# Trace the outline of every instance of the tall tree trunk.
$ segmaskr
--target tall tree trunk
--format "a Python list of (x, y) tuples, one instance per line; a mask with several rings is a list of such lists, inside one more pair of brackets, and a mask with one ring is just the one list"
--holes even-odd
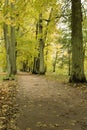
[(70, 47), (68, 45), (68, 73), (69, 77), (71, 73), (71, 56)]
[(55, 72), (56, 71), (56, 67), (58, 55), (58, 51), (56, 51), (56, 54), (53, 65), (53, 72)]
[[(11, 24), (10, 26), (5, 23), (3, 25), (4, 34), (5, 42), (6, 52), (7, 66), (7, 74), (8, 78), (11, 77), (11, 76), (16, 74), (16, 58), (15, 43), (16, 43), (15, 40), (15, 26), (14, 28)], [(9, 2), (9, 0), (5, 0), (5, 7), (7, 7)], [(4, 15), (6, 15), (8, 13), (6, 10)], [(11, 5), (11, 9), (13, 9), (13, 5)], [(11, 18), (12, 20), (12, 17)]]
[[(8, 29), (9, 31), (8, 27), (9, 28), (7, 24), (5, 23), (3, 23), (3, 28), (4, 34), (5, 44), (6, 52), (6, 56), (7, 70), (7, 76), (10, 77), (11, 75), (11, 66), (10, 53), (9, 55), (10, 51), (10, 44), (9, 33)], [(5, 0), (5, 7), (7, 7), (9, 2), (9, 0)], [(6, 10), (4, 15), (8, 14), (7, 13), (7, 12)]]
[(50, 23), (52, 17), (53, 9), (52, 7), (49, 14), (49, 17), (47, 21), (46, 28), (44, 34), (44, 44), (46, 41), (48, 31), (48, 27)]
[(15, 42), (16, 44), (15, 39), (15, 27), (12, 27), (11, 25), (11, 58), (12, 70), (12, 74), (15, 75), (16, 73), (16, 50), (15, 52), (16, 48), (15, 50), (16, 47)]
[(84, 58), (83, 43), (82, 28), (82, 17), (81, 4), (81, 0), (72, 0), (72, 42), (71, 40), (72, 44), (72, 71), (70, 79), (70, 82), (85, 82), (86, 80), (84, 73)]
[(44, 74), (45, 73), (44, 62), (44, 44), (43, 35), (43, 31), (42, 18), (42, 13), (40, 13), (39, 18), (39, 38), (40, 36), (39, 40), (39, 44), (40, 50), (39, 49), (40, 53), (40, 63), (39, 72), (40, 74)]
[[(41, 74), (45, 74), (46, 70), (46, 68), (44, 64), (44, 48), (47, 36), (48, 31), (48, 27), (51, 20), (53, 9), (53, 7), (50, 12), (49, 17), (47, 21), (47, 22), (46, 28), (43, 35), (43, 31), (42, 18), (42, 13), (40, 13), (39, 18), (39, 22), (37, 22), (36, 27), (36, 40), (40, 41), (39, 42), (39, 47), (38, 48), (39, 52), (38, 57), (36, 57), (34, 58), (33, 73), (38, 74), (38, 73)], [(39, 65), (39, 69), (38, 67)]]
[[(10, 27), (11, 29), (10, 35), (11, 39), (11, 58), (12, 70), (12, 74), (15, 75), (16, 73), (16, 45), (15, 32), (15, 26), (10, 25), (12, 26)], [(14, 10), (14, 5), (15, 4), (11, 3), (11, 10)], [(14, 23), (14, 18), (12, 17), (11, 18), (11, 19)]]
[(4, 34), (5, 44), (6, 52), (6, 56), (7, 70), (7, 76), (10, 77), (11, 75), (11, 62), (9, 52), (10, 54), (10, 46), (9, 42), (8, 29), (8, 25), (5, 24), (5, 22), (3, 26)]
[[(39, 74), (40, 59), (39, 56), (41, 54), (38, 54), (37, 58), (35, 55), (33, 63), (33, 69), (32, 73), (35, 74)], [(39, 28), (39, 23), (37, 21), (36, 26), (36, 39), (38, 42), (38, 38)], [(34, 48), (37, 50), (37, 47)], [(39, 51), (39, 46), (38, 49)], [(38, 51), (38, 53), (39, 53), (39, 52)]]
[(40, 61), (39, 57), (34, 57), (33, 69), (32, 73), (35, 74), (39, 74), (39, 71)]

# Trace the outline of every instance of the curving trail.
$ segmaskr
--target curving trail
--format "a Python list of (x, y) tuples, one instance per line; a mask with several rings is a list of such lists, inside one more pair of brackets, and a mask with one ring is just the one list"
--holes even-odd
[(29, 75), (18, 75), (18, 86), (17, 103), (19, 106), (20, 115), (19, 116), (17, 120), (17, 125), (20, 129), (21, 130), (87, 130), (87, 94), (85, 89), (85, 93), (80, 87), (74, 88), (76, 87), (72, 87), (68, 84), (59, 83), (55, 81), (52, 81), (47, 79), (43, 76), (35, 75), (31, 75), (27, 74)]

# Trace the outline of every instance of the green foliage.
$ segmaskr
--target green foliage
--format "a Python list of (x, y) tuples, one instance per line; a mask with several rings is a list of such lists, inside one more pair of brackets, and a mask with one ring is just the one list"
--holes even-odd
[(1, 71), (6, 71), (6, 54), (5, 49), (2, 43), (0, 46), (0, 67)]
[(32, 40), (25, 36), (25, 37), (20, 38), (19, 42), (18, 40), (17, 51), (17, 62), (18, 68), (21, 68), (22, 67), (22, 63), (24, 63), (28, 62), (27, 67), (31, 67), (32, 68), (34, 58), (37, 54), (36, 49), (35, 51), (36, 44), (34, 40)]
[[(1, 1), (0, 2), (0, 30), (4, 29), (3, 28), (3, 23), (4, 23), (10, 26), (15, 26), (16, 30), (16, 40), (17, 44), (16, 48), (17, 54), (17, 67), (19, 70), (23, 68), (23, 63), (27, 65), (27, 69), (33, 69), (34, 59), (34, 57), (37, 57), (39, 53), (39, 40), (40, 36), (38, 33), (38, 37), (36, 40), (36, 25), (39, 21), (39, 14), (42, 13), (42, 19), (43, 31), (42, 36), (44, 40), (45, 44), (44, 50), (45, 64), (47, 68), (47, 71), (52, 71), (53, 69), (53, 63), (55, 60), (56, 55), (56, 51), (58, 51), (58, 55), (57, 59), (56, 70), (57, 73), (61, 73), (59, 72), (66, 69), (68, 74), (68, 68), (69, 54), (71, 54), (71, 5), (70, 1), (60, 0), (59, 1), (55, 0), (32, 0), (28, 1), (20, 0), (13, 1), (15, 0), (9, 0), (9, 2), (8, 6), (4, 6), (4, 0), (3, 0)], [(6, 68), (6, 54), (4, 45), (3, 41), (1, 41), (0, 50), (0, 65), (2, 68)], [(83, 23), (83, 36), (85, 52), (85, 56), (87, 57), (87, 49), (86, 45), (87, 37), (87, 28), (86, 30), (87, 24), (87, 19), (85, 14), (84, 12)], [(3, 37), (3, 31), (1, 31), (0, 35), (0, 39), (4, 38)], [(14, 8), (13, 10), (10, 8), (10, 4), (14, 4)], [(85, 60), (85, 64), (87, 64), (86, 61), (86, 57)], [(50, 13), (51, 11), (51, 15), (50, 17)], [(70, 59), (71, 61), (71, 56)], [(85, 69), (86, 71), (86, 66)]]

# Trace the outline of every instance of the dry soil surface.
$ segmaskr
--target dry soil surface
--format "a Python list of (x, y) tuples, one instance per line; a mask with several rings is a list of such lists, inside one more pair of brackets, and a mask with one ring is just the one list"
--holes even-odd
[(59, 83), (53, 80), (50, 80), (44, 77), (45, 76), (33, 75), (18, 75), (18, 88), (17, 99), (17, 103), (19, 106), (19, 116), (17, 120), (17, 125), (20, 129), (21, 130), (87, 130), (87, 85), (83, 84), (72, 84)]

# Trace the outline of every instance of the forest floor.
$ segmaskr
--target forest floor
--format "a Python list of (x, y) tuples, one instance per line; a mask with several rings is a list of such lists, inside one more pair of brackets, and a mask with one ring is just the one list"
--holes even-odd
[(53, 79), (50, 78), (50, 79), (44, 76), (27, 74), (19, 74), (21, 75), (17, 75), (17, 83), (14, 82), (16, 81), (7, 81), (0, 83), (0, 130), (87, 130), (87, 84), (76, 84), (62, 83)]
[(17, 104), (19, 104), (19, 116), (17, 120), (17, 125), (20, 129), (21, 130), (87, 130), (87, 85), (85, 84), (74, 84), (64, 83), (60, 83), (54, 80), (49, 79), (44, 76), (34, 75), (19, 75), (18, 78), (18, 89), (17, 100)]

